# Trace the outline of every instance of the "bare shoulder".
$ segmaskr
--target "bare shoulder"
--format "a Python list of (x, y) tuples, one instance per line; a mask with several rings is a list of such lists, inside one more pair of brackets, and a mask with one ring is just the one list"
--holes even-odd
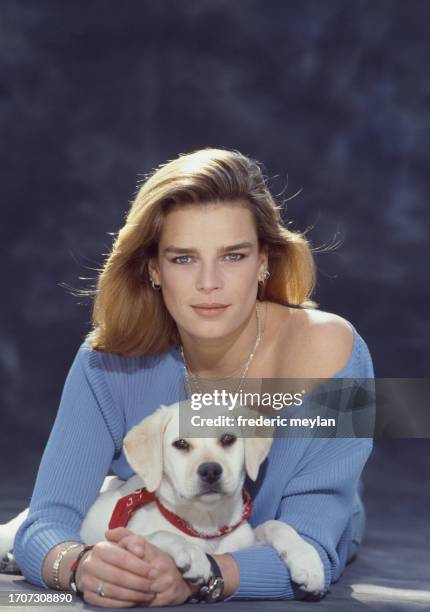
[(339, 315), (332, 313), (315, 309), (304, 309), (299, 312), (303, 313), (303, 323), (315, 337), (318, 340), (322, 340), (330, 342), (334, 342), (340, 345), (345, 344), (351, 348), (353, 337), (353, 331), (351, 326), (348, 321)]
[(341, 356), (348, 357), (351, 351), (353, 343), (353, 331), (351, 326), (347, 320), (336, 314), (313, 309), (306, 310), (305, 324), (308, 328), (310, 334), (316, 344), (321, 344), (322, 346), (335, 352)]
[(353, 329), (346, 319), (336, 314), (314, 309), (294, 309), (287, 308), (281, 317), (281, 324), (278, 329), (281, 329), (279, 348), (284, 358), (285, 368), (282, 375), (309, 377), (320, 377), (329, 378), (344, 367), (349, 359), (353, 348), (354, 338)]

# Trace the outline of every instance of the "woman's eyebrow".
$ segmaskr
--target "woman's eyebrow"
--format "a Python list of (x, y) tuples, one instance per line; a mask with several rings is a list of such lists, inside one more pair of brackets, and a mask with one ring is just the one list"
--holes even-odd
[[(180, 254), (193, 253), (197, 253), (199, 250), (192, 247), (177, 247), (173, 245), (170, 245), (164, 249), (162, 253), (175, 253)], [(242, 242), (236, 244), (220, 247), (219, 251), (222, 252), (241, 249), (246, 248), (252, 248), (254, 245), (250, 242)]]

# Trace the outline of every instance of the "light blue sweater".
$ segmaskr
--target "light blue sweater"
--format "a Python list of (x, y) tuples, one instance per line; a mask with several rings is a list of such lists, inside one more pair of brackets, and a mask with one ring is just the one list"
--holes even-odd
[[(82, 541), (79, 533), (82, 520), (97, 496), (103, 481), (110, 470), (124, 480), (133, 475), (122, 450), (122, 441), (127, 432), (161, 404), (169, 405), (178, 400), (179, 389), (183, 382), (183, 363), (179, 349), (173, 347), (162, 356), (126, 357), (91, 350), (89, 342), (85, 340), (78, 350), (65, 383), (57, 416), (41, 461), (27, 519), (17, 531), (14, 548), (15, 558), (25, 577), (32, 583), (47, 587), (42, 578), (42, 565), (48, 551), (61, 542), (71, 540)], [(280, 519), (294, 527), (320, 554), (325, 570), (325, 591), (343, 573), (352, 537), (352, 505), (360, 475), (372, 448), (372, 440), (368, 438), (291, 438), (277, 437), (274, 441), (267, 460), (267, 468), (255, 483), (246, 482), (255, 504), (250, 523), (255, 526), (269, 519)], [(239, 566), (240, 586), (230, 599), (291, 599), (296, 596), (286, 566), (271, 547), (258, 547), (241, 550), (233, 554)], [(346, 365), (334, 377), (372, 378), (374, 373), (368, 347), (352, 325), (354, 335), (353, 348)]]

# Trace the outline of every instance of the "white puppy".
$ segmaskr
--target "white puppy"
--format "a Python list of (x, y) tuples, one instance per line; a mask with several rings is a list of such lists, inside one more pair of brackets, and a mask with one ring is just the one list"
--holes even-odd
[[(113, 516), (128, 515), (127, 527), (171, 555), (184, 578), (196, 583), (207, 582), (212, 571), (206, 553), (221, 554), (256, 545), (268, 545), (274, 547), (289, 569), (291, 578), (303, 590), (317, 595), (324, 589), (324, 567), (315, 548), (303, 540), (292, 527), (280, 521), (268, 521), (253, 530), (247, 521), (249, 506), (243, 492), (246, 472), (252, 480), (256, 480), (260, 466), (270, 451), (272, 441), (270, 437), (249, 437), (238, 435), (238, 430), (231, 427), (210, 428), (211, 438), (199, 438), (185, 435), (179, 421), (184, 402), (167, 407), (162, 406), (130, 431), (124, 439), (124, 449), (128, 462), (137, 474), (126, 481), (110, 476), (105, 479), (99, 496), (89, 510), (81, 526), (80, 534), (85, 543), (92, 544), (105, 540), (105, 532)], [(27, 509), (7, 524), (0, 526), (0, 560), (12, 547), (16, 531), (27, 515)], [(153, 492), (157, 501), (151, 500), (131, 514), (132, 492), (144, 488), (149, 492)], [(144, 494), (140, 491), (133, 497), (141, 499)], [(122, 510), (116, 505), (122, 497)]]

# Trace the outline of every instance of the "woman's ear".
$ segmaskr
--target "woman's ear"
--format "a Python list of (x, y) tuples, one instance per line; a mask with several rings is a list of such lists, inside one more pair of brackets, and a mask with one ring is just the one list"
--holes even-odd
[(160, 485), (163, 471), (163, 441), (164, 433), (171, 416), (171, 412), (166, 406), (162, 405), (154, 413), (147, 417), (140, 423), (130, 430), (124, 438), (123, 446), (125, 455), (129, 464), (142, 479), (146, 488), (151, 492), (155, 491)]
[(158, 263), (156, 259), (151, 257), (148, 261), (148, 271), (149, 277), (153, 279), (154, 283), (158, 285), (160, 284), (160, 275)]
[(259, 277), (263, 276), (264, 271), (268, 270), (269, 261), (268, 260), (268, 249), (267, 245), (265, 245), (260, 249), (259, 256), (259, 263), (260, 261), (259, 270)]

